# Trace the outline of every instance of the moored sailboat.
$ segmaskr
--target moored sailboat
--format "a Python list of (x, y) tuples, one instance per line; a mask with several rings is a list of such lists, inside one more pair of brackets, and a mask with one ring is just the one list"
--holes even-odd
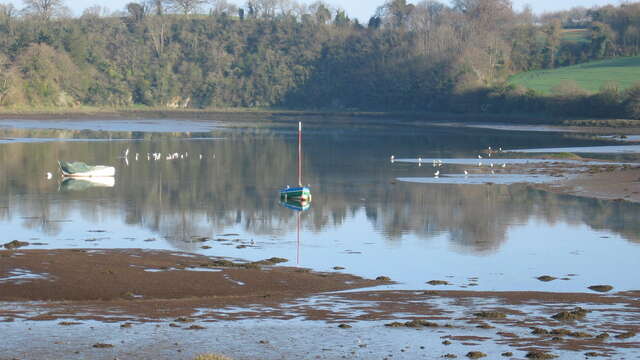
[(311, 202), (312, 198), (311, 192), (310, 188), (302, 185), (302, 124), (303, 123), (299, 122), (298, 133), (298, 186), (294, 187), (288, 186), (285, 188), (280, 190), (280, 196), (281, 200), (286, 201), (292, 200), (296, 201), (307, 202)]

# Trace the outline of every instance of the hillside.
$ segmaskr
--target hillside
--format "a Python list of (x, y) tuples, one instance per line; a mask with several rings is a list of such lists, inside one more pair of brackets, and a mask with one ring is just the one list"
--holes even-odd
[(623, 89), (628, 88), (640, 81), (640, 56), (633, 56), (592, 62), (549, 70), (539, 70), (521, 73), (511, 77), (508, 82), (516, 85), (520, 85), (547, 94), (552, 93), (554, 88), (564, 82), (573, 81), (586, 91), (594, 93), (600, 90), (601, 87), (607, 83), (616, 83)]

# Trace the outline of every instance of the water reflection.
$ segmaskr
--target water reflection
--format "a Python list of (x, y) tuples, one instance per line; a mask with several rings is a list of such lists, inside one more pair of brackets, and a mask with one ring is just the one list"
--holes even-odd
[[(102, 219), (112, 215), (111, 222), (143, 226), (179, 246), (193, 235), (209, 236), (233, 226), (256, 236), (280, 236), (291, 228), (292, 216), (273, 200), (281, 183), (291, 182), (291, 174), (296, 174), (293, 134), (256, 128), (250, 131), (239, 130), (175, 136), (171, 133), (144, 135), (141, 141), (14, 143), (0, 146), (0, 219), (11, 224), (15, 218), (27, 217), (21, 225), (31, 229), (39, 228), (46, 236), (57, 236), (73, 225), (51, 221), (62, 219), (73, 219), (75, 210)], [(437, 133), (417, 134), (413, 131), (398, 134), (393, 138), (386, 137), (385, 130), (373, 128), (366, 137), (360, 129), (349, 132), (343, 129), (332, 132), (324, 128), (317, 128), (308, 135), (305, 168), (306, 177), (318, 191), (306, 224), (316, 232), (345, 225), (361, 208), (372, 226), (389, 241), (400, 241), (407, 232), (427, 239), (446, 232), (460, 250), (466, 252), (495, 252), (506, 239), (509, 227), (536, 219), (552, 224), (560, 221), (587, 224), (595, 229), (606, 229), (620, 234), (630, 241), (640, 242), (639, 207), (631, 203), (598, 201), (559, 196), (532, 190), (524, 186), (503, 186), (394, 183), (393, 178), (425, 176), (430, 170), (417, 168), (411, 164), (388, 164), (388, 153), (453, 155), (468, 154), (488, 141), (482, 136), (470, 137), (469, 130), (462, 135), (455, 128)], [(68, 179), (60, 184), (60, 190), (43, 175), (48, 171), (55, 172), (56, 160), (66, 158), (118, 167), (116, 182)], [(35, 136), (65, 138), (89, 137), (93, 139), (132, 138), (135, 134), (123, 132), (112, 133), (64, 130), (4, 130), (4, 137), (17, 138)], [(191, 153), (189, 159), (147, 160), (147, 154)], [(138, 161), (131, 156), (129, 167), (117, 160), (123, 149), (128, 147), (132, 154), (140, 154)], [(537, 140), (544, 144), (568, 141), (557, 135), (546, 135)], [(443, 167), (443, 172), (461, 172), (454, 163)], [(368, 143), (378, 144), (373, 149)]]
[(60, 184), (60, 189), (63, 191), (83, 191), (91, 188), (98, 187), (111, 188), (115, 186), (115, 177), (105, 177), (77, 178), (71, 178), (67, 177), (62, 180)]

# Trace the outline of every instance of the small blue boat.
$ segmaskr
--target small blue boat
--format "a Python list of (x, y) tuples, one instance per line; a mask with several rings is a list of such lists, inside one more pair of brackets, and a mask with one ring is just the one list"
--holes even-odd
[(302, 186), (302, 124), (303, 123), (299, 122), (298, 137), (298, 187), (292, 187), (288, 186), (280, 190), (280, 199), (285, 202), (292, 201), (306, 202), (310, 204), (312, 197), (309, 187)]

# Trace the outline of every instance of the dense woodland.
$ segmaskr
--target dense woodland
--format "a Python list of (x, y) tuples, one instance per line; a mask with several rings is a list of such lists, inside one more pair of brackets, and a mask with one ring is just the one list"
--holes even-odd
[[(241, 8), (221, 0), (149, 0), (129, 3), (125, 9), (113, 12), (98, 5), (87, 9), (80, 17), (72, 17), (62, 0), (25, 0), (23, 9), (0, 3), (0, 107), (72, 107), (82, 105), (106, 107), (127, 107), (135, 105), (176, 108), (265, 107), (399, 111), (524, 113), (569, 116), (640, 118), (640, 85), (621, 90), (616, 83), (607, 84), (598, 94), (589, 94), (570, 82), (558, 88), (552, 97), (506, 83), (507, 76), (523, 71), (551, 68), (612, 57), (640, 55), (640, 2), (589, 9), (579, 8), (535, 17), (531, 10), (514, 11), (510, 0), (454, 0), (451, 6), (431, 0), (409, 4), (404, 0), (388, 0), (365, 24), (350, 18), (345, 12), (321, 2), (305, 5), (288, 0), (250, 0)], [(588, 36), (578, 41), (563, 41), (563, 32), (572, 28), (586, 29)]]

